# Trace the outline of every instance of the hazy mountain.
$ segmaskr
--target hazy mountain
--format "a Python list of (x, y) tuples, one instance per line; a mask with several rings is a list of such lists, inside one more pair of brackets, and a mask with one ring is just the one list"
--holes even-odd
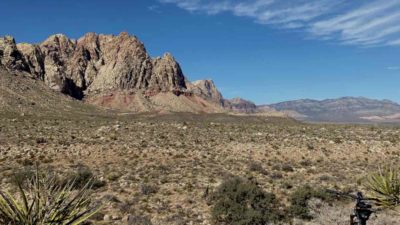
[(224, 102), (224, 106), (229, 109), (235, 112), (242, 113), (255, 113), (257, 112), (257, 108), (256, 104), (248, 100), (246, 100), (238, 97), (236, 98), (230, 99), (226, 99)]
[(373, 121), (380, 122), (392, 122), (398, 120), (400, 113), (400, 105), (392, 101), (386, 100), (377, 100), (360, 97), (345, 97), (336, 99), (316, 100), (307, 99), (283, 102), (269, 105), (270, 107), (280, 111), (286, 112), (289, 115), (301, 120), (321, 122), (369, 122)]

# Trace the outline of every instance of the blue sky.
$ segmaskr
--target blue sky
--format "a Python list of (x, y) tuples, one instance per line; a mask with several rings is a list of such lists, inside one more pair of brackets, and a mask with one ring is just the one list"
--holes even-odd
[(14, 36), (17, 42), (40, 42), (53, 33), (63, 33), (72, 38), (77, 38), (88, 32), (115, 34), (126, 31), (137, 36), (144, 42), (149, 53), (153, 56), (161, 55), (165, 52), (171, 52), (180, 63), (186, 76), (191, 80), (209, 78), (213, 79), (225, 97), (230, 98), (240, 96), (260, 104), (303, 98), (323, 99), (345, 96), (362, 96), (379, 99), (390, 99), (400, 103), (400, 0), (351, 1), (341, 0), (334, 1), (328, 0), (195, 0), (82, 0), (78, 1), (56, 0), (2, 0), (0, 19), (0, 36), (8, 34)]

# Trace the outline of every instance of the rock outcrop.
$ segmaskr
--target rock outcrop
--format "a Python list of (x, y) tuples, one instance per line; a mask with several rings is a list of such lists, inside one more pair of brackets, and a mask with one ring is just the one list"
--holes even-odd
[(45, 75), (44, 66), (44, 57), (41, 50), (39, 46), (26, 43), (19, 43), (21, 44), (17, 44), (17, 48), (20, 53), (23, 57), (26, 65), (29, 69), (29, 73), (34, 77), (41, 80), (44, 80), (44, 73)]
[(255, 113), (257, 112), (257, 108), (256, 104), (250, 101), (240, 98), (235, 98), (231, 99), (228, 99), (224, 101), (224, 107), (232, 111), (240, 113)]
[(124, 32), (117, 36), (111, 35), (98, 35), (94, 33), (89, 33), (77, 40), (73, 40), (61, 34), (53, 35), (43, 42), (37, 45), (25, 44), (26, 43), (16, 45), (15, 40), (11, 37), (0, 38), (0, 55), (1, 63), (10, 70), (24, 71), (39, 79), (43, 80), (50, 88), (80, 99), (87, 95), (93, 95), (112, 90), (143, 90), (155, 92), (161, 92), (186, 89), (185, 78), (179, 65), (171, 54), (167, 53), (162, 57), (151, 59), (143, 44), (135, 37)]
[(15, 41), (13, 37), (7, 36), (3, 37), (0, 37), (0, 63), (5, 66), (8, 70), (14, 70), (21, 71), (30, 72), (29, 68), (26, 63), (24, 57), (18, 49)]
[(189, 83), (187, 84), (188, 88), (191, 92), (204, 98), (205, 99), (215, 103), (219, 105), (223, 106), (224, 102), (223, 96), (222, 95), (218, 90), (216, 86), (212, 80), (200, 80)]

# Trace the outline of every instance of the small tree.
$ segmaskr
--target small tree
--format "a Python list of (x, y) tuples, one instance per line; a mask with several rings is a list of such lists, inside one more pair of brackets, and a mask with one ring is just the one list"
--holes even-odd
[(223, 225), (266, 225), (273, 221), (277, 221), (283, 217), (279, 210), (277, 200), (274, 194), (265, 192), (253, 181), (236, 177), (223, 182), (213, 194), (211, 199), (214, 203), (212, 210), (212, 218), (214, 224)]
[(14, 196), (7, 192), (0, 191), (0, 224), (11, 225), (78, 225), (84, 222), (97, 212), (100, 208), (93, 205), (89, 195), (91, 182), (86, 183), (80, 190), (74, 191), (75, 182), (73, 181), (63, 185), (59, 185), (56, 179), (40, 175), (36, 170), (36, 175), (25, 185), (18, 184), (18, 196)]
[(369, 175), (367, 182), (367, 188), (371, 191), (373, 196), (376, 200), (376, 203), (380, 206), (387, 208), (394, 208), (400, 206), (400, 169), (396, 169), (392, 167), (389, 168), (381, 169), (376, 173)]

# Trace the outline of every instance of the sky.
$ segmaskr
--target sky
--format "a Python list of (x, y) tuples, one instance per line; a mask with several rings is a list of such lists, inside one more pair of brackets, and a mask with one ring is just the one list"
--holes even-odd
[(78, 38), (87, 32), (115, 34), (125, 31), (137, 36), (144, 43), (149, 54), (154, 57), (161, 55), (165, 52), (171, 52), (180, 64), (188, 80), (213, 79), (225, 98), (240, 97), (251, 100), (258, 104), (264, 104), (304, 98), (317, 99), (335, 98), (346, 96), (360, 96), (377, 99), (389, 99), (400, 103), (400, 0), (394, 0), (237, 0), (59, 0), (1, 0), (0, 27), (0, 36), (11, 35), (19, 42), (39, 43), (54, 33), (62, 33), (72, 38)]

